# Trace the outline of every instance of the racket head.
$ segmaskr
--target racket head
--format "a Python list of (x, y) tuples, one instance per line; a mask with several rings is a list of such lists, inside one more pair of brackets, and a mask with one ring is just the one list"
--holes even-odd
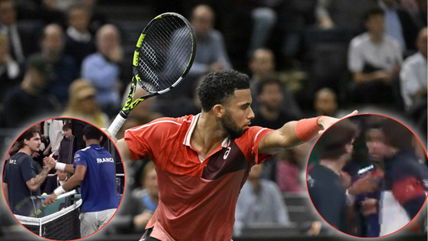
[(195, 56), (196, 48), (196, 41), (193, 29), (187, 19), (178, 13), (168, 12), (157, 16), (150, 21), (139, 36), (133, 56), (133, 77), (140, 86), (152, 95), (161, 94), (166, 92), (180, 83), (191, 67)]

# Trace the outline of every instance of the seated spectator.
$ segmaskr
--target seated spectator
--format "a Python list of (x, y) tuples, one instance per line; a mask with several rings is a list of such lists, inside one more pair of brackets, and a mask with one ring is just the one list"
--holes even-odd
[(276, 182), (281, 192), (292, 192), (294, 193), (303, 192), (304, 189), (301, 182), (301, 172), (300, 163), (302, 163), (297, 153), (299, 151), (295, 148), (284, 150), (282, 154), (280, 155), (276, 164)]
[(281, 194), (275, 183), (270, 181), (261, 179), (262, 165), (255, 165), (251, 168), (248, 179), (242, 188), (238, 200), (235, 214), (234, 235), (238, 236), (241, 235), (243, 228), (248, 225), (261, 224), (280, 224), (285, 225), (289, 224), (288, 213)]
[(315, 114), (314, 114), (310, 116), (317, 115), (315, 116), (324, 115), (337, 117), (341, 115), (338, 111), (338, 106), (337, 97), (335, 92), (329, 88), (322, 88), (315, 93), (314, 106)]
[(58, 187), (64, 184), (68, 179), (68, 174), (66, 171), (56, 170), (56, 172), (54, 176), (48, 176), (46, 180), (46, 183), (43, 189), (43, 193), (51, 193)]
[(2, 87), (0, 93), (1, 98), (5, 97), (4, 96), (10, 89), (12, 87), (19, 84), (18, 80), (20, 73), (20, 67), (17, 62), (10, 57), (9, 52), (9, 43), (6, 35), (0, 34), (0, 82)]
[(402, 58), (400, 46), (395, 40), (384, 33), (384, 10), (376, 8), (369, 11), (366, 16), (365, 22), (368, 32), (362, 34), (352, 39), (349, 49), (348, 60), (348, 67), (353, 75), (353, 82), (351, 92), (353, 101), (366, 104), (383, 104), (391, 107), (400, 104), (398, 97), (394, 95), (394, 91), (397, 84), (395, 80), (399, 71)]
[(406, 54), (407, 53), (415, 50), (415, 43), (417, 36), (418, 29), (414, 21), (408, 12), (401, 7), (399, 2), (395, 0), (378, 0), (378, 6), (385, 11), (385, 33), (395, 39), (400, 45), (401, 50)]
[(103, 26), (97, 31), (96, 38), (96, 42), (97, 52), (88, 56), (83, 60), (81, 72), (82, 77), (88, 80), (93, 85), (96, 90), (96, 100), (101, 109), (110, 116), (116, 115), (119, 108), (120, 102), (119, 91), (120, 79), (120, 63), (123, 58), (123, 50), (120, 44), (120, 38), (118, 29), (114, 25), (108, 24)]
[(317, 3), (315, 15), (319, 24), (320, 28), (325, 29), (334, 29), (341, 30), (351, 36), (358, 34), (363, 31), (364, 25), (364, 14), (376, 5), (375, 1), (371, 0), (361, 0), (358, 5), (353, 4), (353, 0), (317, 0)]
[(85, 120), (98, 127), (103, 128), (107, 127), (108, 118), (107, 115), (102, 112), (98, 106), (95, 100), (95, 94), (96, 92), (93, 86), (87, 81), (83, 79), (76, 79), (71, 85), (69, 89), (69, 101), (63, 116), (67, 117), (71, 117), (78, 118)]
[(291, 113), (284, 111), (281, 107), (284, 98), (281, 84), (279, 80), (275, 78), (267, 78), (258, 82), (257, 91), (257, 100), (258, 104), (254, 111), (255, 111), (255, 118), (251, 121), (253, 125), (262, 126), (273, 129), (278, 129), (282, 127), (284, 123), (298, 118)]
[(426, 134), (427, 98), (427, 28), (425, 27), (420, 31), (417, 42), (417, 47), (419, 51), (405, 60), (400, 73), (401, 94), (404, 101), (406, 111), (418, 124)]
[(62, 29), (59, 25), (55, 24), (49, 24), (44, 28), (41, 43), (41, 54), (47, 58), (53, 65), (54, 74), (48, 86), (48, 91), (57, 97), (61, 104), (65, 104), (68, 98), (68, 89), (73, 80), (77, 78), (78, 73), (77, 71), (78, 69), (76, 65), (75, 61), (72, 57), (65, 54), (64, 51), (65, 40), (64, 33)]
[(53, 114), (59, 110), (59, 104), (55, 97), (49, 94), (45, 93), (46, 88), (52, 73), (52, 66), (47, 58), (39, 55), (36, 55), (29, 58), (27, 68), (23, 80), (20, 85), (9, 91), (5, 97), (3, 104), (4, 104), (3, 114), (5, 121), (5, 125), (8, 127), (17, 127), (26, 122), (40, 118), (48, 114)]
[(17, 21), (17, 15), (15, 1), (11, 0), (0, 0), (0, 33), (5, 34), (9, 41), (9, 53), (12, 59), (22, 65), (24, 64), (28, 56), (35, 53), (37, 49), (37, 44), (36, 46), (37, 38), (34, 29), (24, 27), (24, 26)]
[[(269, 49), (261, 48), (255, 50), (252, 54), (248, 64), (251, 74), (250, 87), (252, 91), (253, 96), (253, 100), (258, 99), (255, 95), (257, 86), (260, 81), (265, 78), (279, 78), (279, 75), (275, 71), (275, 61), (273, 52)], [(300, 116), (301, 112), (299, 107), (294, 97), (292, 92), (288, 90), (287, 86), (282, 86), (283, 94), (283, 100), (281, 105), (281, 109), (290, 113), (296, 116)], [(258, 104), (254, 102), (254, 108)]]
[[(196, 35), (196, 43), (198, 50), (197, 50), (193, 64), (188, 74), (189, 78), (195, 81), (200, 77), (209, 72), (232, 68), (225, 48), (222, 34), (213, 28), (215, 17), (213, 10), (208, 5), (198, 5), (193, 10), (191, 18), (191, 23)], [(192, 91), (187, 94), (193, 94)]]
[(84, 58), (96, 51), (94, 40), (92, 35), (89, 30), (89, 26), (90, 14), (88, 10), (84, 5), (73, 5), (68, 11), (68, 27), (66, 31), (66, 36), (65, 53), (73, 57), (74, 58), (79, 69)]
[(148, 162), (144, 167), (140, 180), (140, 187), (133, 190), (129, 196), (125, 199), (125, 203), (118, 216), (113, 222), (116, 228), (119, 233), (140, 233), (144, 231), (146, 225), (152, 216), (157, 207), (158, 199), (158, 187), (156, 170), (153, 162)]

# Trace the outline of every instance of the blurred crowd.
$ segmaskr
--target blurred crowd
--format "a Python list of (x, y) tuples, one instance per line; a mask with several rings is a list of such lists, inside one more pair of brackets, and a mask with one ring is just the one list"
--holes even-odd
[[(194, 92), (198, 82), (207, 72), (233, 68), (250, 75), (255, 117), (252, 124), (276, 129), (288, 121), (316, 115), (342, 116), (347, 110), (369, 108), (389, 113), (401, 113), (421, 135), (426, 135), (427, 117), (426, 95), (427, 91), (427, 0), (360, 0), (358, 4), (351, 0), (231, 0), (177, 1), (163, 0), (144, 3), (151, 16), (139, 16), (147, 21), (164, 11), (177, 11), (189, 19), (196, 33), (197, 51), (193, 65), (184, 81), (170, 93), (144, 101), (133, 110), (117, 138), (122, 136), (125, 129), (146, 123), (161, 116), (176, 117), (200, 112), (200, 104)], [(127, 93), (131, 75), (131, 52), (125, 42), (129, 21), (113, 21), (104, 1), (88, 0), (0, 0), (0, 128), (19, 128), (24, 124), (46, 117), (59, 116), (80, 118), (100, 127), (107, 127), (118, 112)], [(310, 145), (308, 144), (284, 152), (266, 162), (260, 170), (254, 170), (242, 192), (250, 197), (238, 201), (236, 236), (247, 222), (263, 222), (287, 225), (293, 221), (282, 194), (305, 194), (303, 171)], [(131, 229), (137, 233), (142, 229), (156, 207), (156, 174), (152, 166), (142, 162), (131, 164), (128, 182), (129, 187), (127, 198), (139, 200), (138, 209), (124, 203), (123, 213), (117, 218), (118, 232)], [(275, 200), (281, 202), (274, 205), (268, 203), (250, 213), (246, 207), (256, 205), (250, 201), (266, 195), (265, 190)], [(311, 233), (319, 233), (319, 223), (311, 222), (304, 231)], [(143, 4), (138, 1), (127, 0), (120, 3), (132, 5)], [(266, 206), (280, 211), (266, 211)], [(271, 214), (267, 217), (258, 213)]]

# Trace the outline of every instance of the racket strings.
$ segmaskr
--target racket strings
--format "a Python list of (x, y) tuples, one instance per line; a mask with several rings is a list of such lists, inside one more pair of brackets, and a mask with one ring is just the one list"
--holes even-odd
[(168, 88), (176, 82), (184, 73), (187, 69), (192, 55), (193, 39), (191, 28), (181, 19), (175, 16), (165, 16), (155, 21), (147, 30), (145, 37), (141, 47), (137, 50), (139, 54), (137, 72), (142, 81), (139, 81), (143, 88), (150, 92), (160, 91)]

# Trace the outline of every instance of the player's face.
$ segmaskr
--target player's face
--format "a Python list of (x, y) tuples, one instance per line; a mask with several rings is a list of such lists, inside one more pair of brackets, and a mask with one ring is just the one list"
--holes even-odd
[(37, 132), (31, 139), (27, 140), (24, 139), (24, 144), (28, 146), (32, 152), (38, 152), (40, 148), (41, 143), (41, 139), (39, 134)]
[(368, 131), (366, 138), (366, 143), (370, 157), (375, 162), (381, 162), (386, 155), (387, 153), (388, 147), (385, 145), (384, 140), (384, 136), (381, 130), (377, 129), (372, 129)]
[(250, 127), (251, 121), (254, 117), (254, 113), (251, 107), (251, 103), (252, 101), (250, 89), (243, 89), (241, 90), (235, 90), (234, 95), (229, 98), (224, 105), (225, 111), (224, 115), (221, 119), (222, 127), (227, 131), (231, 138), (235, 138), (239, 137)]

